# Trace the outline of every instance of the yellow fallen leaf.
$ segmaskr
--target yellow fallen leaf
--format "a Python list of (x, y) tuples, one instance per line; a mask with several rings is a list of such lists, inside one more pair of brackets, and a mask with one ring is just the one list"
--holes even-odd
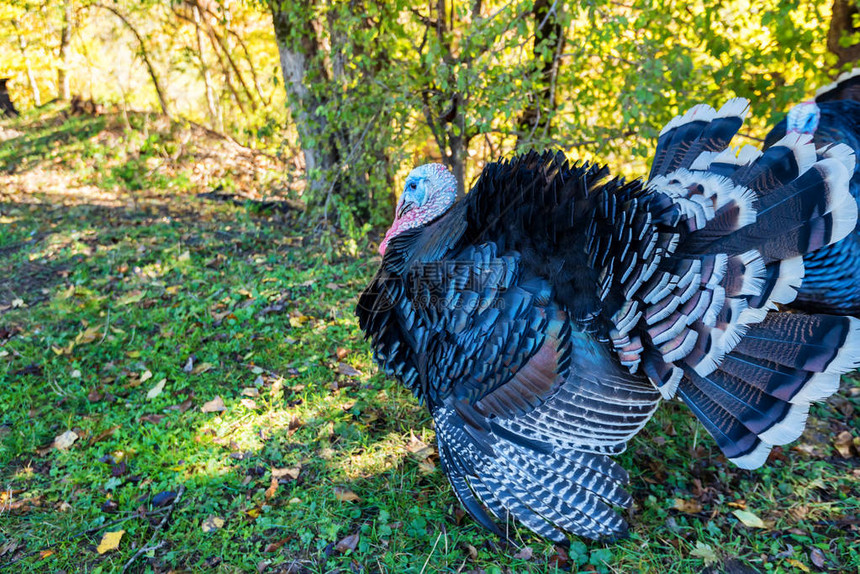
[(733, 513), (745, 526), (753, 528), (766, 528), (765, 523), (756, 515), (748, 511), (738, 509), (733, 511)]
[(811, 570), (806, 565), (799, 561), (795, 559), (788, 559), (787, 562), (791, 565), (807, 573), (811, 572)]
[(702, 511), (702, 504), (697, 500), (690, 500), (679, 498), (674, 499), (674, 504), (673, 508), (682, 512), (689, 514), (696, 514)]
[(139, 382), (143, 383), (147, 381), (153, 377), (153, 375), (151, 371), (147, 370), (140, 375)]
[(203, 362), (194, 367), (191, 371), (191, 374), (200, 374), (210, 370), (215, 366), (212, 364), (207, 362)]
[(164, 388), (166, 383), (166, 379), (161, 379), (158, 383), (147, 392), (146, 397), (148, 400), (152, 400), (161, 394)]
[(342, 502), (346, 501), (348, 502), (357, 501), (361, 500), (359, 496), (352, 491), (346, 488), (342, 487), (335, 487), (334, 492), (337, 499)]
[(101, 338), (102, 334), (102, 328), (98, 326), (88, 328), (76, 336), (75, 343), (79, 345), (87, 344)]
[(211, 516), (206, 518), (201, 525), (201, 529), (206, 533), (214, 531), (219, 529), (224, 526), (225, 522), (224, 519), (216, 516)]
[(109, 551), (116, 550), (125, 531), (123, 530), (112, 532), (105, 532), (97, 548), (98, 554), (103, 554)]
[(117, 304), (121, 306), (137, 303), (141, 301), (146, 295), (145, 291), (133, 290), (121, 297), (117, 300)]

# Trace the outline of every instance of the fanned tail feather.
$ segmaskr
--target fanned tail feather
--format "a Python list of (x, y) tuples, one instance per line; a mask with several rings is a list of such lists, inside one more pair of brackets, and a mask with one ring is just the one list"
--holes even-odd
[[(727, 456), (742, 468), (754, 468), (763, 464), (772, 446), (794, 441), (803, 430), (811, 402), (824, 399), (837, 390), (840, 375), (860, 366), (860, 321), (852, 318), (779, 313), (778, 306), (794, 300), (804, 275), (803, 255), (840, 240), (854, 230), (859, 210), (847, 187), (854, 168), (854, 151), (840, 143), (817, 155), (811, 136), (790, 133), (763, 153), (749, 146), (736, 150), (727, 147), (747, 111), (743, 100), (732, 100), (718, 111), (701, 105), (674, 119), (662, 132), (648, 188), (652, 195), (642, 202), (656, 224), (676, 228), (674, 237), (657, 227), (640, 234), (625, 250), (624, 261), (609, 259), (604, 268), (603, 300), (615, 304), (610, 335), (621, 363), (633, 370), (641, 368), (666, 399), (679, 395), (699, 418)], [(623, 222), (614, 209), (598, 214), (607, 230)], [(637, 280), (632, 284), (612, 271), (622, 269)]]

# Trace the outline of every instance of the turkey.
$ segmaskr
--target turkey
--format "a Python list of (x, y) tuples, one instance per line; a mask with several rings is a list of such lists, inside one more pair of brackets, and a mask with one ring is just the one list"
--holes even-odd
[[(839, 77), (836, 82), (819, 90), (814, 99), (794, 106), (787, 115), (766, 137), (764, 147), (768, 149), (788, 133), (803, 133), (812, 135), (820, 157), (832, 156), (833, 151), (828, 149), (834, 143), (844, 143), (856, 152), (860, 149), (860, 68)], [(810, 311), (844, 314), (860, 315), (860, 226), (844, 240), (819, 250), (804, 257), (805, 277), (793, 306)], [(850, 190), (855, 199), (860, 203), (860, 169), (855, 168), (850, 183)]]
[(731, 462), (751, 470), (764, 464), (773, 445), (787, 444), (802, 434), (810, 404), (837, 391), (840, 376), (860, 363), (860, 320), (850, 317), (781, 313), (777, 306), (793, 301), (804, 272), (802, 255), (843, 238), (856, 226), (857, 208), (847, 189), (855, 158), (844, 145), (831, 148), (829, 156), (817, 160), (810, 136), (790, 133), (763, 153), (748, 145), (737, 151), (727, 147), (748, 112), (748, 102), (734, 98), (717, 111), (701, 104), (669, 122), (660, 135), (648, 183), (609, 178), (606, 167), (568, 162), (562, 153), (531, 153), (487, 166), (468, 195), (456, 202), (456, 179), (440, 164), (423, 165), (410, 172), (392, 224), (380, 245), (381, 267), (359, 298), (356, 313), (382, 370), (405, 384), (428, 408), (434, 420), (441, 465), (461, 503), (478, 523), (504, 537), (496, 520), (515, 518), (539, 535), (564, 543), (569, 533), (598, 540), (623, 536), (629, 527), (614, 509), (629, 507), (628, 475), (613, 459), (644, 426), (662, 400), (679, 396), (699, 419)]

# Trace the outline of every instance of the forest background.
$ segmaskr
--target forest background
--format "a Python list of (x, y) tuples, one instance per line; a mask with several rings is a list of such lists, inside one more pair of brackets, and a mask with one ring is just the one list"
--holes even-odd
[(152, 110), (204, 125), (244, 144), (289, 158), (288, 187), (317, 212), (351, 229), (386, 223), (397, 184), (413, 164), (439, 160), (453, 170), (464, 190), (486, 162), (532, 147), (556, 146), (581, 159), (599, 159), (628, 175), (642, 175), (657, 132), (671, 117), (700, 100), (716, 105), (734, 95), (752, 99), (752, 116), (744, 135), (760, 138), (778, 115), (858, 57), (857, 8), (853, 0), (678, 1), (674, 0), (573, 2), (530, 0), (413, 3), (402, 0), (178, 1), (2, 0), (0, 10), (0, 77), (7, 77), (13, 101), (23, 110), (76, 95), (117, 110)]

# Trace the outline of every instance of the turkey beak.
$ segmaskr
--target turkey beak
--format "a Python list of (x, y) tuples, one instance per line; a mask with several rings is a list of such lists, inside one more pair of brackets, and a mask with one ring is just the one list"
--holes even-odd
[(400, 207), (397, 212), (396, 217), (398, 219), (402, 218), (405, 214), (412, 210), (416, 206), (409, 202), (404, 202)]

